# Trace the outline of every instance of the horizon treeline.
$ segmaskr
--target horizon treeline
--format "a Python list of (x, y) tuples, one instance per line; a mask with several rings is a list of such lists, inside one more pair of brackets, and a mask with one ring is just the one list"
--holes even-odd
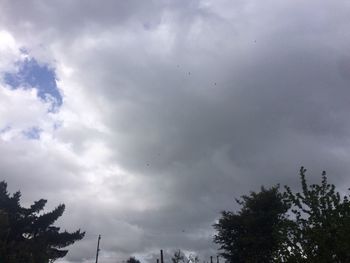
[[(260, 191), (241, 196), (236, 201), (240, 207), (237, 211), (222, 211), (218, 220), (213, 226), (216, 232), (212, 241), (219, 246), (218, 254), (228, 263), (274, 263), (280, 262), (301, 263), (308, 262), (327, 263), (331, 262), (340, 263), (350, 262), (350, 208), (349, 195), (341, 195), (333, 184), (328, 184), (326, 172), (321, 173), (321, 183), (308, 185), (306, 178), (306, 169), (302, 166), (299, 172), (301, 187), (301, 192), (293, 192), (289, 186), (284, 186), (283, 191), (279, 185), (275, 185), (268, 188), (262, 186)], [(42, 199), (34, 202), (30, 207), (26, 208), (20, 205), (21, 191), (11, 194), (7, 192), (7, 183), (3, 181), (0, 184), (0, 263), (49, 263), (65, 256), (68, 252), (66, 247), (83, 238), (85, 234), (80, 229), (73, 232), (61, 231), (59, 227), (53, 226), (56, 220), (63, 215), (66, 206), (62, 203), (50, 212), (42, 212), (48, 200)], [(186, 255), (178, 248), (171, 259), (171, 263), (196, 263), (200, 261), (197, 255)], [(126, 263), (141, 263), (137, 258), (130, 256)]]

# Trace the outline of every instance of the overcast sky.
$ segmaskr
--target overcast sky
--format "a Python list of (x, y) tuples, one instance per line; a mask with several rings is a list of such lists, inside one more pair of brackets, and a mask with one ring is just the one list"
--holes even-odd
[(258, 190), (260, 185), (287, 184), (293, 187), (298, 185), (298, 171), (301, 165), (307, 166), (310, 180), (319, 180), (322, 170), (327, 170), (331, 182), (342, 187), (350, 186), (350, 102), (350, 2), (346, 0), (155, 0), (151, 1), (121, 0), (0, 0), (0, 160), (1, 180), (7, 181), (11, 192), (21, 189), (23, 205), (43, 197), (49, 200), (48, 209), (64, 202), (68, 208), (57, 224), (70, 231), (80, 228), (86, 231), (86, 238), (70, 247), (69, 253), (62, 262), (79, 263), (94, 261), (97, 236), (102, 234), (100, 263), (116, 263), (133, 254), (147, 261), (161, 248), (171, 254), (176, 248), (196, 253), (206, 260), (217, 251), (212, 241), (213, 231), (212, 226), (222, 209), (235, 209), (234, 198), (253, 190)]

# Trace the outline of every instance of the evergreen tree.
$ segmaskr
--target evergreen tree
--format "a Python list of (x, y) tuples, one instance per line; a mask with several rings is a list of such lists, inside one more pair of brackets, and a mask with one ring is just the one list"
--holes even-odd
[(60, 232), (60, 228), (51, 225), (64, 213), (65, 206), (62, 204), (51, 211), (43, 214), (42, 212), (48, 200), (41, 199), (33, 203), (29, 208), (25, 208), (20, 205), (20, 201), (21, 193), (18, 191), (11, 196), (7, 191), (7, 184), (4, 182), (0, 182), (0, 258), (0, 262), (13, 263), (43, 263), (52, 262), (57, 259), (63, 257), (67, 254), (68, 250), (62, 249), (78, 240), (82, 239), (85, 233), (78, 230), (72, 233), (66, 231)]

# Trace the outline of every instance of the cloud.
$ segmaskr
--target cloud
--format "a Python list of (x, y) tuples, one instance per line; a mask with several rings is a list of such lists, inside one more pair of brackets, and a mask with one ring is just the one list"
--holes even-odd
[[(311, 169), (310, 180), (316, 180), (323, 169), (329, 171), (331, 181), (339, 185), (347, 185), (349, 146), (348, 98), (349, 94), (349, 50), (347, 2), (289, 1), (282, 3), (275, 1), (163, 1), (144, 2), (106, 1), (102, 4), (94, 1), (50, 1), (1, 1), (0, 27), (1, 54), (0, 119), (0, 150), (3, 157), (0, 162), (4, 177), (13, 191), (20, 188), (26, 203), (41, 197), (48, 198), (52, 207), (64, 201), (68, 208), (60, 224), (69, 229), (81, 228), (87, 231), (86, 238), (73, 246), (65, 261), (70, 262), (84, 262), (93, 259), (97, 235), (102, 234), (101, 262), (113, 262), (124, 259), (132, 254), (150, 256), (161, 248), (168, 251), (179, 248), (197, 252), (204, 258), (216, 252), (211, 240), (213, 223), (222, 209), (235, 209), (234, 198), (265, 185), (280, 183), (296, 186), (298, 169), (302, 164)], [(50, 102), (41, 100), (36, 87), (12, 89), (4, 79), (6, 72), (17, 73), (18, 61), (24, 61), (28, 56), (55, 73), (57, 89), (62, 97), (62, 104), (56, 112), (49, 112)], [(27, 133), (35, 130), (40, 132), (34, 141)]]

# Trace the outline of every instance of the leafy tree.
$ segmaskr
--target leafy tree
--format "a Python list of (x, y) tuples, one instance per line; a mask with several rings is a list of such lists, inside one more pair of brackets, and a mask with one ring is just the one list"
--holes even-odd
[(137, 259), (135, 258), (137, 257), (129, 257), (131, 258), (127, 259), (126, 263), (142, 263)]
[(185, 263), (185, 256), (183, 252), (180, 249), (176, 251), (175, 252), (172, 258), (171, 259), (173, 263), (181, 263), (181, 262)]
[(278, 185), (269, 189), (262, 187), (260, 192), (251, 192), (249, 196), (243, 195), (241, 199), (235, 201), (242, 206), (240, 211), (236, 213), (228, 211), (223, 211), (220, 218), (214, 226), (218, 233), (214, 236), (214, 242), (220, 245), (221, 254), (229, 263), (257, 263), (274, 262), (280, 252), (279, 249), (284, 241), (284, 237), (283, 233), (284, 225), (287, 222), (286, 213), (289, 207), (283, 200), (283, 196), (278, 190)]
[(332, 184), (328, 184), (325, 171), (322, 174), (322, 181), (320, 185), (314, 184), (308, 185), (305, 177), (306, 169), (301, 166), (300, 173), (302, 192), (293, 193), (290, 188), (286, 186), (285, 200), (292, 206), (292, 213), (295, 218), (294, 224), (288, 229), (288, 235), (289, 239), (288, 250), (284, 257), (286, 262), (342, 262), (340, 263), (350, 262), (350, 208), (349, 195), (341, 197), (340, 193), (335, 191), (335, 186)]
[(68, 250), (61, 249), (73, 243), (83, 238), (85, 233), (78, 230), (72, 233), (66, 231), (60, 232), (60, 228), (51, 225), (64, 213), (65, 206), (62, 204), (51, 211), (46, 213), (42, 213), (47, 200), (41, 199), (33, 203), (29, 208), (25, 208), (20, 205), (20, 201), (21, 193), (18, 191), (11, 196), (7, 191), (7, 185), (3, 180), (0, 184), (0, 262), (13, 263), (44, 263), (51, 262), (66, 255)]
[(177, 250), (176, 250), (172, 258), (171, 259), (173, 263), (198, 263), (199, 261), (199, 257), (194, 254), (190, 254), (187, 258), (186, 255), (179, 249)]
[(187, 258), (187, 263), (198, 263), (199, 261), (199, 257), (195, 254), (190, 254)]

